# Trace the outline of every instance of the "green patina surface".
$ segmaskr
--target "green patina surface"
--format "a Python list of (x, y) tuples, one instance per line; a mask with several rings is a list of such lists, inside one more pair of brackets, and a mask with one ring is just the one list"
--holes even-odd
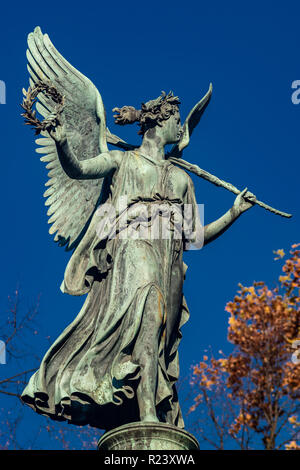
[[(192, 439), (178, 429), (184, 426), (176, 390), (176, 382), (179, 376), (178, 353), (182, 325), (188, 320), (189, 314), (183, 292), (186, 267), (181, 256), (189, 243), (201, 240), (204, 245), (221, 235), (239, 216), (253, 205), (256, 197), (244, 191), (237, 196), (233, 206), (223, 216), (203, 228), (200, 224), (192, 179), (178, 162), (209, 101), (212, 88), (192, 110), (182, 127), (179, 112), (179, 99), (170, 93), (142, 104), (140, 111), (130, 107), (116, 108), (116, 123), (124, 125), (136, 122), (140, 125), (141, 146), (131, 146), (109, 132), (106, 125), (105, 112), (100, 94), (94, 85), (59, 54), (48, 37), (38, 28), (28, 36), (27, 58), (32, 88), (46, 82), (54, 91), (52, 97), (43, 91), (38, 94), (37, 110), (48, 122), (36, 144), (50, 174), (46, 193), (51, 234), (59, 244), (73, 251), (60, 289), (71, 295), (87, 295), (81, 311), (45, 354), (39, 369), (31, 378), (22, 395), (22, 400), (38, 412), (60, 420), (65, 419), (74, 424), (87, 424), (107, 430), (138, 421), (145, 427), (140, 429), (141, 445), (165, 446), (167, 432), (174, 445), (191, 445)], [(148, 233), (158, 221), (163, 224), (163, 214), (171, 208), (181, 214), (186, 203), (191, 208), (190, 221), (193, 235), (177, 237), (175, 215), (171, 219), (168, 237), (124, 237), (124, 232), (138, 221), (138, 227)], [(137, 443), (136, 424), (126, 432), (132, 442)], [(55, 89), (63, 98), (63, 106), (58, 107), (53, 98)], [(128, 209), (124, 223), (120, 201), (125, 198)], [(174, 144), (170, 154), (166, 155), (165, 146)], [(119, 442), (123, 433), (119, 431), (114, 437)], [(117, 150), (109, 150), (108, 143), (116, 145)], [(142, 208), (149, 216), (140, 218)]]

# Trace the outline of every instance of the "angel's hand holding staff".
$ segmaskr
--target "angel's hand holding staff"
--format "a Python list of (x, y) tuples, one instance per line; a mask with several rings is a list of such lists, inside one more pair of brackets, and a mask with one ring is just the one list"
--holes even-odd
[(240, 215), (255, 205), (256, 201), (256, 196), (245, 188), (245, 189), (238, 194), (234, 202), (233, 206), (237, 213), (237, 215)]

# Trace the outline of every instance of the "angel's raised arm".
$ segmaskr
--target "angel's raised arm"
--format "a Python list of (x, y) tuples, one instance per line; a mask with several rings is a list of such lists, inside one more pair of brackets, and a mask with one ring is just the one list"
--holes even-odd
[(66, 174), (73, 179), (85, 180), (102, 178), (107, 176), (112, 172), (117, 169), (119, 163), (120, 151), (110, 151), (102, 153), (92, 158), (80, 161), (70, 147), (66, 138), (59, 143), (56, 141), (56, 147), (60, 162)]

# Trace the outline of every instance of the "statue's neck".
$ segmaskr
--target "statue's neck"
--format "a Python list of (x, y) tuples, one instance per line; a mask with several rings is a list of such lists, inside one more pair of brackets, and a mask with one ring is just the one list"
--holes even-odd
[(165, 152), (163, 140), (157, 133), (155, 128), (153, 128), (148, 130), (145, 134), (141, 145), (139, 148), (140, 153), (148, 156), (155, 160), (160, 161), (165, 159)]

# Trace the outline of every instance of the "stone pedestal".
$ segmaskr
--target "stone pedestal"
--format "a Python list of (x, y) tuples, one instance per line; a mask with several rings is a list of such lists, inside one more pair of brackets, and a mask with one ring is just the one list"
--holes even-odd
[(105, 433), (98, 442), (98, 450), (105, 450), (113, 451), (122, 450), (179, 450), (183, 451), (192, 450), (199, 450), (199, 446), (197, 441), (193, 435), (175, 426), (164, 423), (148, 423), (136, 422), (121, 426)]

